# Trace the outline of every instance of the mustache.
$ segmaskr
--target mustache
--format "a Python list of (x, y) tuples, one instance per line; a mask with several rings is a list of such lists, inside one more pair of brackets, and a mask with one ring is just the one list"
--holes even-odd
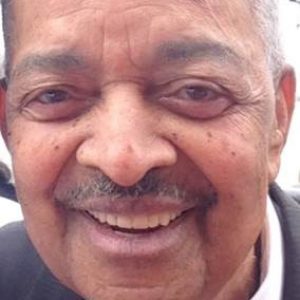
[(89, 178), (80, 183), (76, 183), (69, 187), (61, 187), (58, 191), (54, 193), (55, 201), (64, 206), (71, 208), (76, 208), (91, 199), (104, 197), (110, 201), (116, 201), (120, 199), (132, 199), (141, 198), (146, 196), (150, 196), (157, 199), (161, 197), (169, 197), (174, 200), (172, 201), (197, 203), (203, 208), (207, 209), (217, 203), (218, 195), (210, 184), (209, 187), (206, 191), (194, 189), (188, 189), (176, 183), (170, 183), (160, 177), (153, 171), (148, 172), (142, 179), (132, 186), (126, 187), (119, 185), (113, 181), (107, 176), (96, 170), (96, 172), (90, 175)]

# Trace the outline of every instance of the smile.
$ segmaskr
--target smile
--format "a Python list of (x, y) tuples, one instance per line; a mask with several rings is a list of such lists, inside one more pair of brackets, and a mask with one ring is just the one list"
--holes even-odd
[(195, 215), (197, 210), (195, 206), (179, 205), (157, 203), (156, 207), (154, 202), (152, 206), (140, 201), (133, 210), (131, 205), (117, 203), (113, 206), (108, 207), (104, 205), (104, 201), (91, 205), (83, 209), (71, 210), (70, 215), (72, 220), (71, 224), (76, 227), (79, 233), (79, 237), (84, 239), (87, 246), (96, 255), (105, 255), (114, 259), (132, 258), (149, 259), (150, 257), (167, 256), (170, 251), (179, 251), (186, 241), (191, 233), (194, 229), (195, 219)]
[[(100, 223), (108, 225), (112, 227), (116, 230), (141, 230), (156, 229), (167, 226), (173, 221), (181, 216), (184, 212), (169, 212), (146, 215), (128, 216), (91, 211), (86, 211), (90, 216)], [(134, 231), (131, 232), (134, 233)]]

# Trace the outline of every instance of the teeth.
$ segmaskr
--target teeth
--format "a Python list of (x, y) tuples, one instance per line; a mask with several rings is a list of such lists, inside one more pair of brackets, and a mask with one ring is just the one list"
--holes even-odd
[(125, 216), (113, 214), (108, 214), (100, 212), (88, 211), (88, 213), (98, 220), (100, 223), (107, 224), (111, 226), (116, 226), (123, 229), (144, 229), (155, 228), (161, 226), (169, 226), (170, 222), (174, 220), (182, 214), (182, 212), (174, 213), (165, 213), (149, 215)]
[(177, 216), (181, 215), (180, 214), (172, 213), (171, 216), (171, 221), (175, 220)]
[(106, 218), (106, 222), (110, 225), (112, 226), (116, 226), (117, 224), (117, 216), (112, 214), (107, 214)]
[(159, 216), (157, 215), (151, 215), (153, 216), (149, 216), (148, 219), (148, 224), (149, 228), (154, 228), (158, 226), (159, 222)]
[(126, 228), (131, 229), (132, 227), (132, 219), (128, 217), (122, 216), (118, 216), (117, 219), (117, 226), (121, 228)]
[(149, 228), (148, 223), (148, 217), (146, 216), (136, 216), (135, 218), (134, 216), (132, 223), (132, 227), (135, 229), (142, 229)]
[(101, 223), (106, 223), (106, 214), (104, 213), (99, 213), (99, 219)]
[(169, 214), (164, 214), (160, 215), (159, 221), (160, 225), (165, 226), (166, 226), (170, 223), (171, 219), (171, 215)]

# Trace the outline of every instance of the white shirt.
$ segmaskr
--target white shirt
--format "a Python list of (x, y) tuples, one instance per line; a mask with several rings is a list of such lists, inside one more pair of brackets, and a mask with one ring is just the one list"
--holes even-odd
[(268, 197), (267, 204), (267, 221), (265, 233), (263, 233), (262, 240), (263, 247), (262, 252), (262, 272), (261, 276), (262, 280), (260, 288), (258, 290), (251, 300), (280, 300), (282, 296), (283, 284), (283, 271), (284, 267), (282, 233), (278, 217), (275, 210), (274, 205)]
[(23, 215), (19, 204), (13, 201), (0, 197), (0, 227), (1, 227), (8, 223), (21, 220), (23, 219)]

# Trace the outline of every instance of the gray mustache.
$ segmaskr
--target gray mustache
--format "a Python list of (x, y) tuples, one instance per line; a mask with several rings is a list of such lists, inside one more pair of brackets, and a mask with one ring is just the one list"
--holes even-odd
[(181, 202), (186, 201), (195, 203), (199, 202), (202, 206), (209, 207), (217, 203), (217, 195), (214, 190), (206, 191), (189, 190), (177, 184), (171, 184), (158, 177), (154, 172), (149, 172), (137, 183), (129, 187), (120, 186), (111, 180), (110, 178), (103, 174), (98, 173), (91, 175), (91, 177), (83, 183), (74, 185), (73, 187), (64, 189), (55, 195), (56, 201), (64, 205), (71, 207), (77, 207), (76, 203), (83, 203), (91, 198), (98, 198), (105, 197), (110, 199), (110, 201), (115, 201), (124, 198), (141, 198), (146, 196), (157, 197), (169, 197), (176, 201)]

